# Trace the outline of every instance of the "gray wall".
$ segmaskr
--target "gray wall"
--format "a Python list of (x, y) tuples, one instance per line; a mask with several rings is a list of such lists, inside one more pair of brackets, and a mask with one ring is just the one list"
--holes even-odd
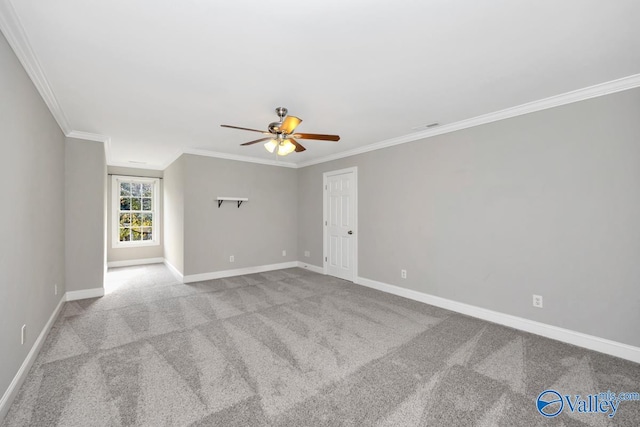
[(168, 167), (164, 170), (163, 191), (163, 224), (164, 258), (182, 274), (184, 274), (184, 193), (184, 170), (185, 156), (181, 156)]
[[(64, 202), (64, 148), (65, 138), (40, 96), (4, 38), (0, 32), (0, 180), (3, 184), (2, 207), (0, 213), (0, 322), (0, 397), (5, 392), (64, 293)], [(20, 346), (20, 327), (27, 324), (26, 343)], [(59, 285), (58, 296), (54, 295), (54, 283)]]
[[(322, 267), (322, 172), (357, 166), (359, 174), (359, 276), (637, 346), (640, 342), (637, 326), (640, 322), (640, 226), (640, 89), (627, 91), (335, 161), (298, 169), (298, 259)], [(533, 293), (544, 296), (544, 310), (531, 307)], [(399, 279), (402, 268), (408, 270), (408, 279)], [(304, 250), (311, 250), (311, 259), (303, 256)]]
[[(296, 169), (285, 168), (184, 154), (184, 244), (185, 275), (189, 275), (287, 262), (297, 260), (297, 188)], [(215, 199), (219, 196), (246, 197), (250, 200), (239, 207), (234, 202), (225, 202), (219, 209)], [(234, 255), (235, 263), (229, 263), (229, 255)], [(282, 257), (282, 250), (286, 250), (286, 256)]]
[[(153, 258), (162, 258), (164, 254), (164, 232), (160, 232), (160, 245), (154, 246), (123, 248), (113, 248), (112, 223), (112, 214), (111, 203), (112, 199), (111, 188), (112, 181), (111, 176), (107, 177), (107, 185), (108, 189), (107, 198), (108, 207), (107, 212), (107, 262), (134, 260)], [(134, 168), (108, 166), (108, 174), (117, 175), (163, 178), (163, 171)], [(160, 213), (163, 209), (163, 181), (161, 178), (159, 192), (159, 199)], [(162, 213), (156, 220), (160, 230), (162, 230)]]
[(66, 196), (65, 219), (66, 291), (74, 291), (99, 288), (104, 287), (105, 215), (105, 198), (106, 162), (103, 143), (67, 138), (65, 154), (65, 174)]

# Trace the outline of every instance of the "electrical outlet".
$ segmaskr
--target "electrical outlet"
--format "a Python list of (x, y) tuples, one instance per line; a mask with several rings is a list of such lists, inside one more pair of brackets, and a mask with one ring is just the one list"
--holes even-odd
[(304, 254), (305, 257), (310, 257), (310, 251), (305, 251)]
[(286, 250), (283, 250), (282, 252), (282, 256), (285, 257), (286, 257)]
[(26, 340), (26, 324), (24, 324), (21, 329), (21, 345), (25, 345), (24, 344)]
[(534, 293), (533, 298), (533, 306), (539, 308), (543, 308), (543, 297), (539, 295), (535, 295)]
[(404, 269), (402, 269), (401, 272), (401, 277), (402, 279), (406, 279), (407, 277), (407, 271)]
[(58, 288), (57, 284), (54, 284), (54, 295), (57, 295), (58, 293)]
[(231, 255), (229, 258), (229, 262), (232, 263), (235, 261), (234, 255)]

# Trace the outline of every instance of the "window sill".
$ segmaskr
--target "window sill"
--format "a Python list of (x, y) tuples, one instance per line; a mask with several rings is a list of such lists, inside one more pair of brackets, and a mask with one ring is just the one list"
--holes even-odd
[(129, 242), (125, 243), (119, 242), (113, 244), (112, 247), (114, 249), (119, 249), (134, 248), (143, 247), (160, 246), (160, 243), (156, 241), (142, 241), (140, 242)]

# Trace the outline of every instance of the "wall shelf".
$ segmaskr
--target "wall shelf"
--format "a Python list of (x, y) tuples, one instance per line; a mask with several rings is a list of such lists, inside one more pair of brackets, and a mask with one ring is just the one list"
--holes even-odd
[(226, 201), (233, 201), (237, 202), (237, 207), (239, 208), (243, 202), (249, 201), (248, 200), (248, 198), (234, 197), (217, 197), (218, 207), (219, 208), (220, 208), (223, 202)]

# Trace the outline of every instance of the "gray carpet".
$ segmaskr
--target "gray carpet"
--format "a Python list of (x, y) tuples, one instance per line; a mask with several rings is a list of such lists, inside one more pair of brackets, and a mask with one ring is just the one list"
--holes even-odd
[(163, 265), (110, 269), (109, 282), (114, 291), (102, 298), (66, 303), (3, 425), (8, 426), (110, 426), (131, 425), (156, 426), (472, 426), (640, 426), (640, 402), (622, 402), (613, 420), (602, 414), (578, 414), (564, 410), (557, 418), (545, 419), (536, 409), (536, 398), (545, 389), (584, 395), (607, 391), (640, 392), (640, 365), (567, 345), (299, 269), (290, 269), (184, 285), (177, 283)]

